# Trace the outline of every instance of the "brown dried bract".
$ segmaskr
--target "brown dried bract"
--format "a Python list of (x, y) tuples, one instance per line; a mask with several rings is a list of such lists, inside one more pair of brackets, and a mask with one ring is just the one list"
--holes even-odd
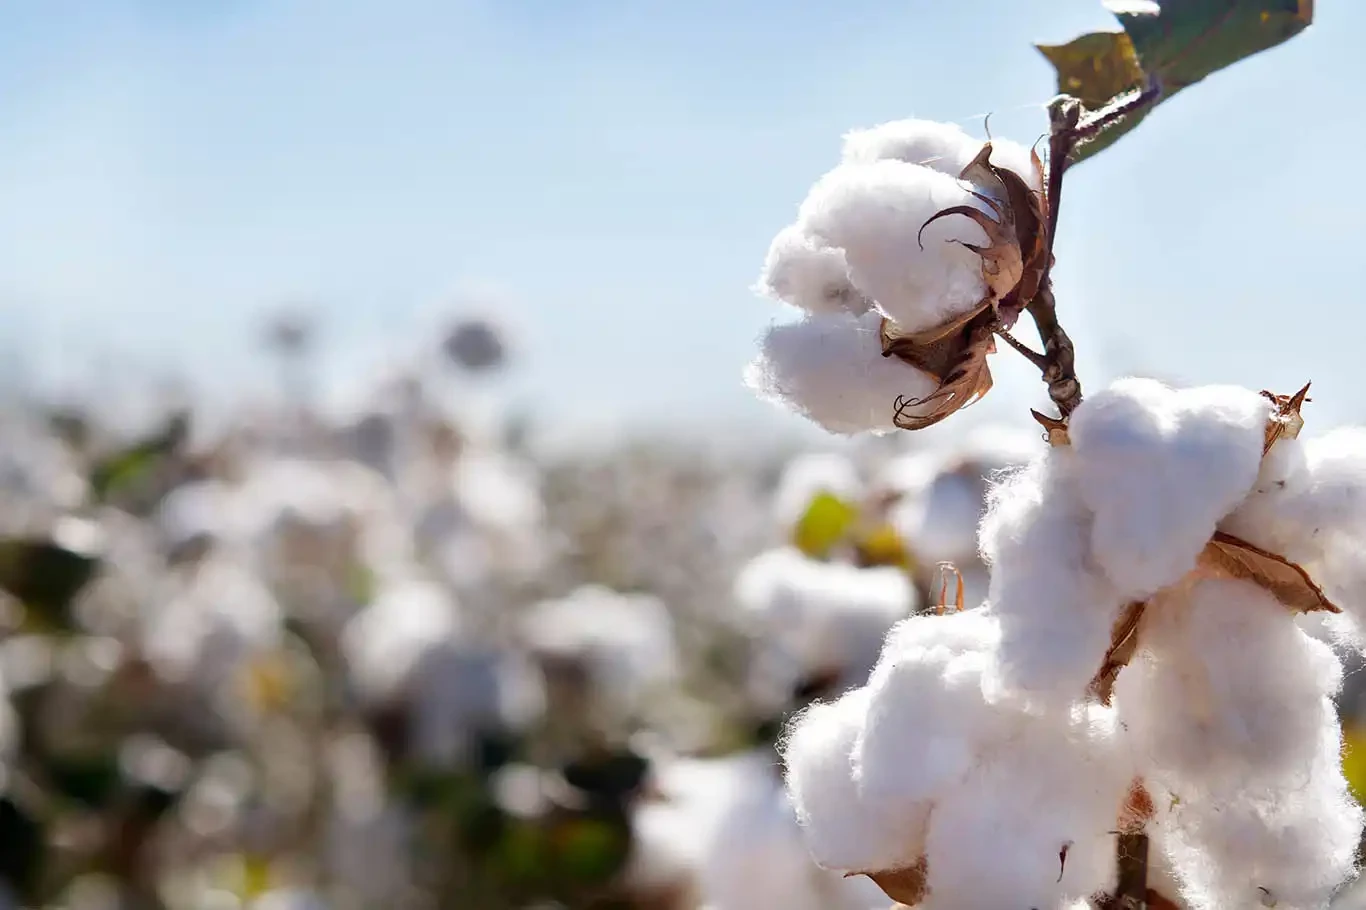
[(1101, 665), (1088, 688), (1088, 693), (1105, 705), (1111, 704), (1114, 684), (1120, 672), (1132, 658), (1137, 649), (1139, 638), (1138, 632), (1147, 601), (1135, 601), (1127, 605), (1115, 623), (1112, 632), (1112, 642), (1105, 655)]
[(949, 610), (948, 597), (950, 574), (954, 577), (956, 585), (956, 594), (953, 606), (953, 612), (962, 612), (965, 604), (965, 586), (962, 574), (953, 563), (945, 561), (938, 564), (940, 583), (939, 598), (934, 610), (937, 615), (942, 615)]
[[(940, 381), (938, 389), (922, 399), (910, 399), (900, 395), (895, 402), (894, 425), (901, 429), (912, 430), (922, 429), (937, 423), (986, 395), (992, 387), (992, 379), (986, 358), (995, 351), (993, 328), (994, 320), (983, 320), (980, 315), (967, 331), (966, 342), (955, 354), (943, 374), (933, 373)], [(915, 363), (903, 355), (902, 360)]]
[[(993, 385), (986, 358), (995, 351), (995, 331), (1010, 328), (1041, 289), (1050, 257), (1047, 233), (1047, 202), (1018, 173), (991, 164), (992, 144), (988, 141), (959, 175), (974, 187), (969, 191), (986, 208), (964, 205), (951, 207), (934, 214), (920, 229), (941, 218), (959, 214), (975, 222), (987, 234), (987, 245), (954, 240), (979, 255), (988, 294), (975, 309), (947, 323), (922, 332), (903, 333), (889, 319), (882, 322), (882, 347), (884, 356), (895, 356), (940, 381), (936, 391), (922, 399), (897, 398), (894, 424), (909, 431), (929, 427), (985, 395)], [(1031, 160), (1042, 183), (1044, 165), (1035, 153)]]
[(1304, 425), (1304, 420), (1301, 414), (1301, 410), (1304, 403), (1311, 400), (1307, 396), (1311, 383), (1307, 384), (1293, 395), (1279, 395), (1265, 390), (1260, 393), (1276, 406), (1276, 412), (1268, 421), (1266, 428), (1263, 455), (1267, 454), (1276, 442), (1282, 438), (1294, 439), (1298, 436)]
[(860, 873), (856, 872), (850, 873), (844, 877), (861, 874), (865, 875), (880, 887), (888, 897), (902, 905), (913, 907), (921, 902), (927, 894), (927, 860), (922, 856), (913, 866), (900, 869)]
[(1294, 612), (1308, 612), (1323, 611), (1340, 614), (1340, 609), (1327, 598), (1322, 590), (1302, 567), (1295, 563), (1224, 532), (1217, 532), (1199, 556), (1196, 572), (1207, 577), (1240, 579), (1256, 583)]
[(1031, 408), (1031, 415), (1045, 430), (1047, 442), (1052, 447), (1061, 447), (1070, 446), (1070, 435), (1067, 418), (1054, 418), (1043, 414)]

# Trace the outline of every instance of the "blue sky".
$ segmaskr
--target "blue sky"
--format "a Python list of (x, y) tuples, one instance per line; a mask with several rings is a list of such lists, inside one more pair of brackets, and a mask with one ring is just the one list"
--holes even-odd
[[(550, 419), (592, 425), (637, 419), (793, 428), (796, 422), (750, 399), (738, 379), (758, 332), (783, 311), (749, 293), (770, 237), (791, 218), (810, 183), (834, 163), (843, 131), (909, 115), (962, 122), (1030, 142), (1041, 132), (1052, 73), (1031, 46), (1113, 23), (1095, 0), (697, 1), (670, 4), (651, 0), (352, 0), (0, 0), (0, 301), (11, 344), (49, 381), (86, 380), (124, 364), (181, 367), (220, 399), (266, 382), (252, 344), (261, 312), (283, 299), (317, 300), (324, 308), (331, 385), (362, 380), (377, 358), (413, 349), (436, 313), (471, 290), (517, 325), (523, 354), (516, 390)], [(1361, 269), (1366, 233), (1352, 164), (1366, 141), (1359, 91), (1366, 82), (1366, 3), (1319, 0), (1316, 26), (1284, 46), (1221, 73), (1165, 104), (1137, 132), (1070, 175), (1058, 245), (1057, 292), (1089, 384), (1134, 370), (1189, 381), (1228, 381), (1286, 391), (1314, 379), (1318, 420), (1365, 419)], [(1042, 386), (1003, 351), (996, 390), (980, 415), (1019, 414)]]

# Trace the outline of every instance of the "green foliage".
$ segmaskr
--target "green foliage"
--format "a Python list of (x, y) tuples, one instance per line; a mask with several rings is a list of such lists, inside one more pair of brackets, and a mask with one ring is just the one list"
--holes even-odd
[(72, 629), (71, 605), (77, 595), (94, 577), (101, 561), (96, 556), (71, 549), (45, 538), (0, 537), (0, 587), (23, 603), (26, 609), (26, 621), (32, 629), (66, 632)]
[(163, 427), (150, 436), (127, 447), (104, 456), (94, 463), (89, 479), (91, 494), (96, 502), (105, 503), (129, 497), (142, 498), (147, 494), (143, 488), (182, 448), (188, 439), (190, 428), (189, 414), (183, 412), (172, 415)]
[[(1058, 91), (1080, 99), (1091, 110), (1102, 108), (1155, 81), (1160, 89), (1159, 101), (1245, 58), (1285, 42), (1309, 26), (1313, 17), (1313, 0), (1164, 0), (1161, 4), (1144, 0), (1109, 3), (1124, 31), (1087, 33), (1065, 44), (1037, 46), (1058, 72)], [(1077, 148), (1073, 161), (1080, 161), (1100, 151), (1134, 128), (1152, 108), (1150, 104), (1118, 119), (1096, 137)]]

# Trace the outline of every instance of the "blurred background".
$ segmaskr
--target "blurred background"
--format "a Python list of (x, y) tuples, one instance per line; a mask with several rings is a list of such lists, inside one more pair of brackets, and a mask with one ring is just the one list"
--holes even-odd
[[(1114, 25), (1096, 0), (997, 0), (816, 3), (235, 0), (0, 0), (0, 908), (661, 908), (862, 910), (887, 904), (875, 888), (821, 873), (809, 864), (782, 794), (774, 746), (784, 719), (810, 700), (862, 682), (888, 626), (914, 611), (979, 601), (986, 582), (972, 539), (987, 479), (1041, 446), (1027, 412), (1044, 390), (1022, 358), (996, 357), (993, 395), (945, 424), (912, 436), (837, 441), (754, 399), (739, 380), (760, 331), (783, 313), (751, 291), (768, 245), (852, 129), (915, 115), (1031, 143), (1043, 133), (1053, 70), (1031, 45)], [(1322, 0), (1308, 32), (1169, 100), (1128, 138), (1070, 174), (1053, 279), (1086, 384), (1130, 373), (1289, 391), (1314, 380), (1311, 431), (1361, 419), (1363, 295), (1352, 271), (1366, 235), (1347, 162), (1366, 141), (1358, 104), (1366, 5)]]

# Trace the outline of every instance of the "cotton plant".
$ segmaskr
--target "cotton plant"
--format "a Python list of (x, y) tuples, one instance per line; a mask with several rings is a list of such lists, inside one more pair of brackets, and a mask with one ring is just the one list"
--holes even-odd
[[(993, 482), (976, 541), (990, 576), (981, 606), (904, 618), (888, 634), (867, 684), (815, 703), (789, 725), (782, 743), (786, 788), (814, 859), (826, 868), (869, 877), (901, 905), (931, 907), (1324, 907), (1354, 875), (1364, 816), (1343, 778), (1336, 696), (1344, 675), (1338, 653), (1303, 629), (1299, 615), (1326, 613), (1343, 640), (1351, 640), (1366, 588), (1366, 433), (1353, 429), (1301, 440), (1307, 388), (1288, 396), (1221, 385), (1177, 389), (1151, 379), (1125, 378), (1083, 399), (1068, 338), (1059, 323), (1049, 273), (1063, 169), (1080, 142), (1102, 129), (1113, 110), (1090, 114), (1065, 96), (1053, 104), (1048, 168), (1008, 142), (975, 140), (946, 125), (906, 120), (849, 135), (841, 165), (820, 180), (770, 251), (763, 287), (806, 311), (800, 321), (771, 329), (747, 375), (757, 392), (837, 433), (917, 429), (939, 422), (990, 390), (989, 359), (999, 338), (1039, 366), (1058, 416), (1034, 413), (1049, 445)], [(1028, 312), (1046, 345), (1036, 353), (1013, 336), (1012, 327)], [(898, 466), (922, 486), (934, 472), (923, 463)], [(1126, 111), (1154, 98), (1147, 89), (1124, 102)]]

